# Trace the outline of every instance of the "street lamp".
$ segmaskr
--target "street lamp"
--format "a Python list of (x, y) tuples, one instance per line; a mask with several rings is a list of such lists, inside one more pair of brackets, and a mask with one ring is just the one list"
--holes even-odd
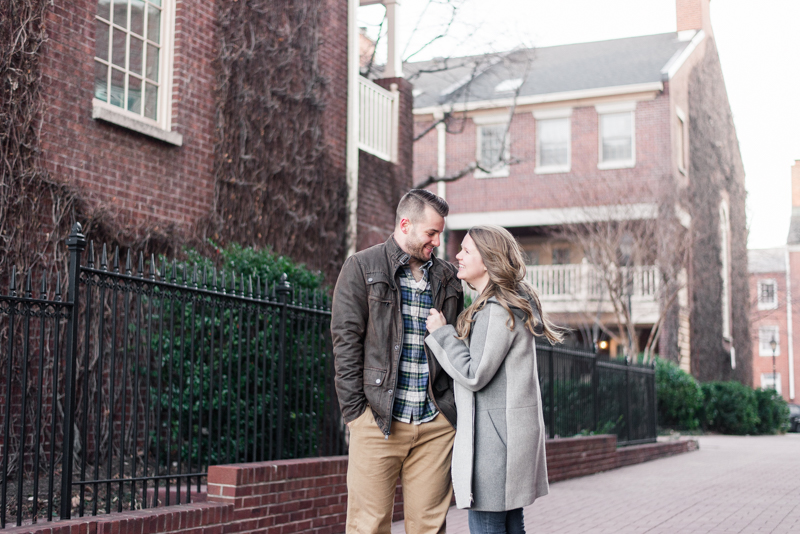
[(772, 352), (772, 356), (773, 378), (773, 388), (777, 393), (776, 365), (775, 356), (776, 354), (777, 342), (775, 338), (774, 333), (770, 342), (769, 342)]

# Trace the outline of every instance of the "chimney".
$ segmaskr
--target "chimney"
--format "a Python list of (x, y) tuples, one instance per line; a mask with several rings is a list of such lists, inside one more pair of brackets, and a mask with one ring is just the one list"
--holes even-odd
[(688, 30), (703, 30), (710, 35), (712, 34), (710, 16), (710, 0), (676, 0), (677, 24), (677, 32)]
[(793, 211), (800, 211), (798, 208), (800, 208), (800, 160), (796, 160), (794, 165), (792, 168), (792, 203)]

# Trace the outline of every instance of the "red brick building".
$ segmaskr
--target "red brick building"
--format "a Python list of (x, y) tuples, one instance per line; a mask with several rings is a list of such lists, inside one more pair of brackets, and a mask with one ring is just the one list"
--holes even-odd
[(753, 357), (753, 387), (775, 388), (787, 401), (797, 403), (797, 388), (800, 384), (800, 364), (796, 356), (800, 350), (800, 312), (796, 295), (797, 289), (800, 285), (800, 159), (792, 168), (792, 218), (786, 247), (749, 250), (750, 291), (754, 296), (751, 306)]
[[(440, 59), (405, 66), (414, 83), (416, 132), (425, 136), (415, 144), (414, 183), (420, 183), (431, 177), (460, 178), (435, 185), (452, 207), (447, 222), (447, 257), (453, 258), (468, 227), (488, 222), (505, 226), (517, 236), (530, 257), (529, 278), (538, 288), (544, 305), (558, 321), (579, 330), (579, 324), (612, 313), (609, 302), (592, 293), (592, 283), (582, 247), (557, 236), (567, 226), (594, 220), (646, 220), (669, 215), (679, 221), (691, 250), (681, 273), (685, 286), (668, 305), (657, 296), (660, 274), (653, 260), (635, 266), (643, 281), (634, 283), (630, 308), (638, 338), (645, 340), (663, 306), (670, 306), (661, 328), (658, 352), (675, 360), (702, 379), (737, 379), (750, 383), (750, 369), (744, 173), (709, 17), (709, 0), (677, 0), (677, 32), (599, 42), (512, 51), (504, 55)], [(617, 353), (613, 334), (599, 337), (608, 352)], [(662, 244), (652, 243), (653, 255)]]
[[(398, 198), (411, 186), (412, 138), (411, 86), (398, 71), (374, 83), (359, 76), (358, 30), (354, 14), (359, 0), (294, 3), (289, 7), (267, 2), (264, 10), (220, 2), (200, 3), (181, 0), (82, 0), (56, 3), (47, 9), (44, 22), (47, 38), (41, 50), (43, 114), (40, 139), (41, 161), (51, 177), (72, 187), (91, 209), (111, 212), (120, 225), (137, 233), (167, 231), (180, 240), (208, 236), (209, 219), (242, 226), (229, 232), (243, 244), (272, 247), (333, 275), (347, 252), (384, 240), (393, 227), (393, 212)], [(297, 180), (296, 164), (273, 170), (249, 150), (280, 141), (280, 132), (294, 129), (298, 120), (280, 89), (235, 86), (245, 78), (223, 54), (236, 52), (249, 67), (272, 68), (255, 60), (273, 57), (298, 67), (275, 74), (270, 83), (284, 79), (311, 88), (296, 106), (312, 115), (320, 129), (317, 150), (310, 165), (328, 181), (325, 195), (292, 192)], [(262, 91), (263, 108), (279, 107), (255, 132), (250, 128), (237, 155), (224, 151), (227, 130), (238, 125), (226, 123), (226, 101), (252, 97), (247, 91)], [(285, 191), (282, 210), (239, 221), (236, 208), (228, 211), (221, 207), (223, 196), (254, 196), (258, 189)], [(233, 49), (224, 33), (243, 20), (255, 26), (252, 54)], [(298, 237), (284, 237), (280, 228), (291, 220), (303, 221), (298, 238), (323, 235), (316, 249), (293, 243)], [(274, 34), (276, 50), (271, 57), (257, 48)], [(292, 17), (308, 16), (314, 32), (308, 34)], [(272, 17), (286, 16), (287, 26), (274, 29)], [(255, 189), (240, 184), (241, 190), (231, 194), (230, 185), (252, 182), (258, 184)], [(306, 64), (314, 80), (302, 79)], [(256, 224), (262, 224), (264, 231), (249, 231)]]

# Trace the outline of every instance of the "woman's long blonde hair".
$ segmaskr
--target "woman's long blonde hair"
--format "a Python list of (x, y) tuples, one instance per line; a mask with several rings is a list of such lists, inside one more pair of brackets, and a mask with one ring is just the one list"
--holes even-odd
[[(537, 292), (525, 279), (526, 269), (523, 252), (515, 238), (504, 228), (494, 225), (473, 226), (467, 233), (472, 238), (488, 272), (489, 281), (481, 294), (459, 315), (456, 326), (459, 339), (468, 339), (475, 314), (485, 306), (489, 298), (495, 297), (498, 303), (509, 313), (508, 326), (511, 331), (514, 327), (514, 316), (510, 307), (515, 307), (523, 311), (526, 318), (525, 326), (534, 335), (546, 337), (552, 344), (562, 342), (564, 330), (551, 323), (544, 315)], [(536, 328), (541, 324), (541, 329)]]

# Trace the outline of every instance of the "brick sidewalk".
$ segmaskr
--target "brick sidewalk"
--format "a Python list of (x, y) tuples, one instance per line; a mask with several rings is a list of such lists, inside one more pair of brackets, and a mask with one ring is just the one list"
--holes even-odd
[[(739, 437), (733, 436), (700, 436), (700, 450), (685, 454), (584, 477), (551, 484), (551, 493), (525, 509), (527, 534), (630, 533), (671, 534), (708, 533), (800, 533), (800, 433), (782, 436)], [(467, 512), (452, 508), (448, 516), (448, 534), (468, 534)], [(402, 523), (394, 523), (392, 534), (404, 533)]]

